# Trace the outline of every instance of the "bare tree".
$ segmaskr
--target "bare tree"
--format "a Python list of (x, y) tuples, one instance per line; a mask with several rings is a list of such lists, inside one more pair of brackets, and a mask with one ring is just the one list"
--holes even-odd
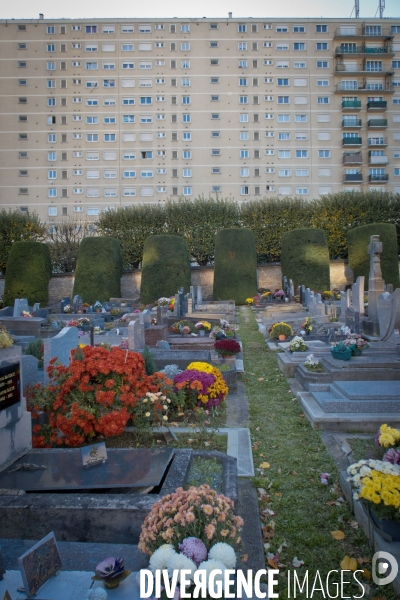
[(47, 224), (47, 232), (45, 240), (50, 249), (54, 273), (66, 273), (75, 271), (79, 245), (83, 238), (96, 235), (96, 226), (93, 222), (80, 220), (76, 218), (67, 217), (63, 220), (58, 222), (52, 222)]

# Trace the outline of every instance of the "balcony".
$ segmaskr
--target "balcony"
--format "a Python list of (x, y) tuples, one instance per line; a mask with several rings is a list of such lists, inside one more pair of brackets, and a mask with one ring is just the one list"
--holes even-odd
[(361, 26), (363, 27), (349, 26), (347, 27), (343, 26), (336, 29), (334, 33), (335, 38), (371, 38), (378, 39), (376, 38), (390, 39), (394, 38), (394, 34), (389, 27), (383, 27), (379, 26), (375, 27), (366, 25)]
[(380, 69), (374, 69), (368, 66), (365, 61), (355, 65), (351, 65), (344, 63), (340, 63), (336, 64), (335, 68), (336, 74), (347, 74), (347, 73), (355, 75), (360, 74), (366, 74), (369, 76), (378, 75), (376, 76), (388, 75), (392, 75), (394, 72), (392, 68), (382, 65)]
[(362, 124), (362, 120), (360, 119), (348, 119), (344, 118), (343, 120), (342, 118), (342, 128), (361, 128)]
[(381, 48), (368, 47), (364, 46), (346, 47), (338, 46), (335, 50), (335, 56), (343, 56), (341, 55), (349, 56), (357, 56), (368, 55), (381, 56), (385, 58), (393, 57), (395, 54), (391, 47), (386, 46)]
[(387, 183), (389, 180), (389, 175), (387, 174), (383, 174), (379, 175), (369, 175), (369, 182), (374, 182)]
[(350, 110), (352, 111), (357, 110), (361, 110), (361, 101), (355, 100), (352, 101), (348, 100), (346, 101), (342, 101), (342, 110)]
[[(336, 93), (342, 93), (346, 92), (348, 94), (359, 92), (366, 92), (370, 94), (375, 93), (394, 93), (394, 87), (391, 82), (387, 83), (387, 82), (380, 84), (374, 84), (363, 82), (357, 82), (352, 87), (348, 87), (347, 82), (341, 82), (336, 84), (335, 89)], [(372, 71), (367, 74), (385, 75), (381, 72)], [(356, 75), (356, 72), (352, 72), (352, 75)]]
[(362, 153), (360, 152), (350, 152), (348, 153), (344, 153), (343, 156), (343, 164), (362, 164)]
[(368, 146), (371, 147), (386, 147), (388, 144), (387, 138), (382, 137), (378, 137), (374, 138), (370, 137), (369, 139), (368, 137)]
[(388, 123), (387, 119), (369, 119), (368, 122), (368, 128), (378, 128), (380, 129), (387, 128), (388, 124)]
[(367, 110), (387, 110), (387, 101), (370, 101), (368, 102), (367, 103)]
[(389, 159), (388, 156), (384, 155), (380, 155), (376, 156), (371, 153), (371, 150), (369, 153), (369, 159), (368, 161), (370, 165), (385, 165), (389, 163)]
[(344, 183), (362, 183), (363, 179), (363, 175), (360, 173), (356, 173), (358, 174), (344, 174)]
[(362, 138), (360, 137), (344, 137), (342, 140), (342, 145), (345, 146), (361, 146), (362, 144)]

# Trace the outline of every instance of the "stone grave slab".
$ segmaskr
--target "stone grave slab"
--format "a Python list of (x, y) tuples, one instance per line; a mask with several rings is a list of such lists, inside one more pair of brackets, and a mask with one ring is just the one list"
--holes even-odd
[(191, 362), (211, 362), (211, 352), (208, 350), (179, 350), (175, 351), (155, 348), (150, 349), (158, 369), (163, 369), (166, 365), (175, 364), (182, 370), (186, 369)]
[(333, 412), (338, 413), (352, 413), (356, 412), (361, 413), (380, 413), (385, 412), (400, 413), (400, 381), (338, 381), (331, 384), (316, 384), (310, 386), (310, 393), (313, 398), (325, 412), (329, 413)]
[[(108, 449), (108, 458), (106, 463), (101, 463), (86, 469), (82, 465), (80, 449), (69, 449), (33, 450), (0, 474), (0, 489), (20, 489), (28, 491), (57, 491), (114, 488), (123, 488), (154, 487), (160, 484), (166, 470), (173, 457), (174, 450), (166, 448), (154, 449)], [(31, 465), (26, 470), (23, 465)]]

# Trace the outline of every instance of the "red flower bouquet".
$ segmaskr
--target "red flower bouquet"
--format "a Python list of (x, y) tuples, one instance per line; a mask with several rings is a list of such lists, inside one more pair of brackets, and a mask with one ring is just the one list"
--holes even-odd
[(232, 339), (223, 339), (215, 342), (214, 347), (217, 353), (222, 356), (231, 356), (235, 355), (241, 351), (240, 344), (236, 341)]

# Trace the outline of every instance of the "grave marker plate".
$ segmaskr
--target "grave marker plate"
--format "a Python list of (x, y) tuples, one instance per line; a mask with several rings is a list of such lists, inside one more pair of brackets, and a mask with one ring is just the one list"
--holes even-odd
[(79, 450), (81, 451), (82, 463), (84, 467), (93, 466), (100, 463), (104, 463), (107, 459), (107, 451), (106, 447), (105, 442), (92, 445), (83, 447)]
[(24, 585), (25, 592), (27, 596), (35, 595), (41, 586), (53, 575), (59, 570), (62, 564), (55, 537), (52, 531), (20, 557), (18, 558), (18, 562)]
[(0, 367), (0, 410), (3, 410), (20, 402), (20, 381), (21, 375), (19, 363), (13, 363), (13, 364)]

